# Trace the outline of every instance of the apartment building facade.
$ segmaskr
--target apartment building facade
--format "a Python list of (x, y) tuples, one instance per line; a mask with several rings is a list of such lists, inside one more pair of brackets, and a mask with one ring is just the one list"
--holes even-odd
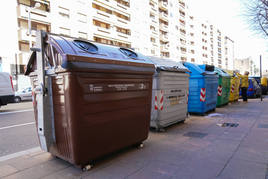
[[(13, 49), (12, 55), (3, 60), (3, 54), (0, 54), (2, 63), (1, 67), (3, 71), (8, 71), (13, 75), (15, 82), (22, 78), (25, 66), (28, 60), (30, 44), (34, 46), (35, 42), (36, 31), (40, 30), (73, 37), (85, 39), (107, 44), (130, 48), (149, 56), (156, 56), (173, 59), (177, 61), (185, 61), (209, 64), (214, 64), (224, 68), (229, 68), (232, 51), (231, 53), (228, 46), (228, 57), (223, 57), (225, 48), (224, 45), (224, 36), (220, 35), (222, 55), (214, 51), (219, 49), (216, 34), (213, 38), (213, 43), (210, 43), (211, 25), (197, 20), (198, 19), (190, 15), (190, 11), (184, 0), (99, 0), (9, 0), (10, 7), (13, 11), (13, 19), (14, 23), (10, 29), (16, 29), (18, 35), (12, 39)], [(222, 59), (227, 59), (228, 64), (224, 63)], [(28, 30), (31, 25), (31, 31)], [(220, 66), (221, 62), (225, 64)], [(16, 11), (15, 16), (13, 10)], [(231, 44), (229, 40), (227, 44)]]
[(201, 64), (206, 64), (213, 65), (220, 68), (233, 70), (234, 66), (234, 41), (227, 36), (218, 28), (214, 25), (205, 20), (189, 15), (187, 21), (187, 45), (188, 49), (187, 57), (187, 61), (196, 63)]
[(246, 57), (248, 58), (235, 59), (234, 62), (234, 68), (240, 72), (240, 73), (244, 74), (245, 71), (248, 71), (250, 76), (254, 76), (259, 75), (259, 71), (260, 71), (258, 67), (257, 69), (257, 66), (254, 61), (251, 57)]

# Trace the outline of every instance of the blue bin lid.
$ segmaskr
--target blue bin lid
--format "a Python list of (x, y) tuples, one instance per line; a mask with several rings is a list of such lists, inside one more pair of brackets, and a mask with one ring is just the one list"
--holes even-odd
[(212, 68), (213, 67), (213, 71), (207, 71), (211, 69), (206, 68), (209, 66), (206, 67), (206, 65), (199, 65), (192, 63), (188, 62), (184, 62), (183, 65), (188, 68), (191, 72), (191, 76), (198, 75), (215, 75), (216, 73), (214, 71), (214, 66), (213, 66), (209, 68)]
[(155, 65), (156, 69), (156, 71), (164, 71), (181, 72), (190, 72), (181, 62), (177, 62), (173, 60), (169, 59), (162, 58), (156, 57), (151, 56), (150, 58), (149, 56), (149, 60)]

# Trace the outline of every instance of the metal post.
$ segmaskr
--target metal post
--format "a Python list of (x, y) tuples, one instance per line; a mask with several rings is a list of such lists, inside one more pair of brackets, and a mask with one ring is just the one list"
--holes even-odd
[[(260, 54), (260, 81), (261, 83), (262, 75), (262, 57)], [(263, 101), (262, 92), (262, 84), (261, 87), (261, 96), (260, 94), (261, 101)]]
[(32, 41), (31, 37), (32, 39), (31, 26), (31, 8), (29, 8), (31, 7), (27, 8), (28, 12), (28, 27), (29, 33), (28, 31), (29, 37), (29, 50), (32, 46)]

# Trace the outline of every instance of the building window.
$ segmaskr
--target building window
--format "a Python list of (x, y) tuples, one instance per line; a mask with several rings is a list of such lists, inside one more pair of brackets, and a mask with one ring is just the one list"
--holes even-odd
[(129, 21), (130, 19), (130, 17), (124, 15), (114, 11), (113, 14), (118, 17), (125, 20)]
[(112, 11), (108, 9), (93, 3), (92, 2), (92, 7), (98, 10), (108, 13), (108, 14), (112, 14)]
[(130, 7), (130, 5), (129, 1), (121, 0), (115, 0), (116, 2), (123, 5), (127, 7)]
[(96, 26), (101, 27), (106, 29), (110, 29), (110, 24), (103, 22), (93, 19), (93, 24)]
[(150, 30), (155, 31), (156, 31), (156, 28), (155, 27), (151, 25), (150, 28)]
[(64, 18), (69, 18), (70, 16), (70, 10), (62, 7), (58, 7), (59, 9), (59, 15)]
[(130, 35), (131, 34), (129, 29), (122, 28), (120, 27), (116, 27), (117, 31), (118, 32), (128, 35)]
[(131, 45), (126, 43), (116, 41), (102, 38), (94, 36), (93, 38), (94, 40), (95, 41), (99, 43), (107, 44), (109, 45), (113, 45), (121, 47), (131, 48)]
[(29, 52), (29, 43), (21, 42), (19, 42), (19, 50), (25, 52)]
[(155, 43), (156, 42), (155, 38), (151, 37), (150, 41), (151, 39), (151, 42)]
[(181, 61), (186, 62), (187, 60), (187, 58), (185, 57), (181, 57)]
[(155, 55), (153, 54), (155, 54), (155, 50), (151, 50), (151, 54)]

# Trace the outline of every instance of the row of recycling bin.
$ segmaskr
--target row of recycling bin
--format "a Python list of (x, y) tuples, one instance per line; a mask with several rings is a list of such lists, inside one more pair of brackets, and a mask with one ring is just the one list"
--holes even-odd
[(25, 74), (30, 76), (33, 88), (33, 100), (36, 124), (40, 143), (42, 149), (51, 153), (56, 156), (76, 165), (83, 166), (107, 154), (128, 146), (141, 143), (147, 139), (150, 126), (159, 129), (184, 120), (187, 116), (187, 112), (203, 114), (227, 103), (239, 99), (239, 78), (231, 71), (226, 72), (213, 66), (205, 65), (198, 65), (191, 63), (179, 63), (174, 61), (153, 57), (146, 57), (130, 49), (116, 47), (44, 33), (38, 31), (35, 50), (31, 55)]

